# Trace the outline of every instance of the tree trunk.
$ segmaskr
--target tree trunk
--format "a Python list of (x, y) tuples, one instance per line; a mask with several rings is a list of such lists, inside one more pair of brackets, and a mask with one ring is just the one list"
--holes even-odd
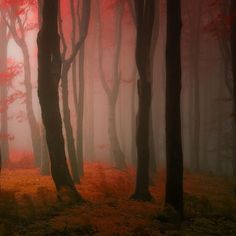
[(136, 89), (136, 79), (134, 75), (134, 81), (132, 83), (131, 103), (131, 139), (132, 137), (131, 144), (131, 157), (132, 163), (135, 167), (137, 164), (137, 157), (136, 144), (135, 140), (136, 126), (136, 111), (135, 107)]
[[(77, 72), (76, 67), (77, 57), (75, 57), (74, 61), (72, 63), (72, 75), (73, 95), (73, 99), (76, 115), (78, 115), (77, 98)], [(72, 29), (71, 37), (72, 51), (76, 50), (75, 49), (76, 41), (76, 20), (75, 9), (75, 5), (74, 0), (70, 0), (70, 9), (71, 13)], [(78, 5), (79, 7), (79, 3), (78, 1)]]
[(150, 153), (150, 158), (149, 173), (150, 179), (149, 181), (152, 186), (154, 183), (154, 178), (157, 173), (157, 163), (155, 150), (154, 137), (152, 114), (150, 114), (150, 118), (149, 133), (149, 137)]
[(80, 195), (77, 191), (71, 178), (67, 164), (66, 159), (62, 129), (62, 121), (60, 112), (59, 101), (58, 87), (61, 74), (60, 39), (58, 33), (58, 26), (57, 22), (58, 14), (58, 0), (45, 0), (43, 8), (43, 20), (42, 27), (38, 35), (37, 44), (38, 42), (38, 94), (42, 113), (42, 117), (45, 128), (48, 147), (51, 163), (51, 173), (60, 199), (72, 201), (83, 201)]
[(76, 154), (75, 142), (73, 133), (73, 129), (71, 124), (71, 120), (69, 104), (68, 85), (68, 71), (67, 64), (65, 63), (63, 64), (62, 73), (62, 90), (63, 110), (63, 119), (65, 128), (66, 140), (68, 155), (69, 157), (71, 170), (73, 179), (75, 183), (79, 183), (80, 181), (78, 167), (78, 162)]
[[(7, 72), (7, 46), (8, 42), (7, 37), (7, 29), (6, 25), (4, 21), (1, 21), (0, 26), (0, 40), (1, 44), (0, 45), (0, 53), (1, 51), (0, 60), (0, 74), (3, 74)], [(1, 134), (3, 134), (3, 137), (8, 134), (8, 122), (7, 118), (8, 114), (8, 108), (6, 104), (3, 105), (7, 108), (1, 112)], [(1, 144), (2, 162), (3, 167), (4, 165), (9, 158), (9, 147), (8, 138), (6, 137), (1, 140)], [(4, 82), (4, 78), (2, 78), (2, 83), (0, 89), (0, 97), (1, 101), (5, 101), (6, 100), (8, 91), (6, 82), (5, 84)]]
[(84, 45), (82, 45), (82, 46), (79, 53), (79, 91), (78, 104), (77, 127), (77, 145), (78, 165), (80, 177), (84, 175), (83, 160), (83, 127), (84, 107)]
[[(234, 124), (233, 125), (234, 129), (233, 127), (234, 136), (233, 134), (234, 141), (235, 143), (236, 139), (235, 141), (236, 133), (235, 135), (236, 129), (236, 88), (236, 43), (235, 45), (236, 39), (236, 15), (235, 17), (236, 9), (236, 1), (232, 0), (231, 0), (230, 13), (230, 14), (232, 18), (231, 26), (230, 43), (231, 47), (232, 63), (233, 81), (233, 107), (234, 105), (233, 120)], [(234, 177), (236, 177), (236, 157), (235, 152), (236, 154), (235, 150), (233, 153), (234, 155), (232, 160), (233, 172)], [(234, 146), (235, 148), (235, 145)]]
[[(64, 35), (62, 31), (62, 27), (61, 23), (59, 29), (61, 34), (63, 45), (63, 49), (62, 56), (63, 60), (62, 75), (62, 86), (63, 106), (64, 122), (67, 141), (67, 147), (71, 165), (72, 174), (75, 182), (79, 183), (80, 181), (78, 169), (78, 162), (76, 154), (75, 142), (71, 123), (70, 114), (68, 92), (68, 74), (69, 70), (75, 59), (79, 51), (84, 44), (87, 35), (89, 23), (90, 15), (90, 10), (91, 0), (83, 0), (83, 4), (81, 24), (80, 31), (80, 37), (77, 43), (73, 45), (73, 49), (68, 59), (65, 58), (67, 49), (66, 42)], [(77, 102), (76, 96), (74, 93), (74, 101), (76, 98), (76, 104)], [(72, 11), (74, 15), (74, 9), (72, 5), (73, 10)], [(59, 18), (61, 22), (61, 14)], [(79, 108), (76, 107), (77, 112)], [(74, 84), (75, 88), (77, 86)]]
[(40, 151), (40, 144), (41, 142), (40, 137), (39, 126), (36, 119), (33, 109), (32, 96), (31, 72), (30, 62), (28, 48), (25, 41), (24, 43), (22, 40), (21, 50), (22, 49), (24, 61), (24, 78), (26, 90), (26, 106), (27, 116), (29, 120), (29, 123), (32, 141), (33, 151), (34, 156), (35, 160), (35, 164), (38, 168), (40, 165), (41, 160)]
[(126, 165), (125, 162), (125, 157), (121, 149), (118, 139), (116, 124), (116, 117), (115, 113), (116, 105), (116, 101), (112, 98), (110, 98), (109, 103), (108, 111), (109, 115), (108, 116), (108, 133), (111, 144), (111, 149), (115, 164), (115, 166), (119, 169), (124, 169)]
[(192, 27), (191, 38), (191, 61), (193, 69), (192, 73), (193, 79), (193, 96), (194, 94), (193, 103), (193, 118), (191, 123), (193, 123), (193, 132), (191, 153), (190, 155), (191, 157), (191, 168), (196, 171), (198, 171), (200, 167), (199, 153), (200, 151), (200, 108), (199, 85), (200, 84), (199, 77), (199, 56), (200, 42), (199, 38), (200, 32), (201, 17), (202, 1), (201, 0), (197, 1), (196, 0), (196, 5), (193, 10), (194, 10), (193, 15), (195, 16), (190, 16), (190, 21), (192, 22), (191, 27)]
[(166, 152), (167, 166), (166, 191), (165, 204), (173, 206), (180, 216), (183, 216), (183, 156), (182, 151), (181, 128), (180, 100), (181, 90), (181, 29), (182, 25), (181, 18), (181, 0), (171, 1), (173, 0), (167, 0), (167, 33), (166, 56)]
[(151, 61), (153, 58), (151, 53), (151, 49), (153, 28), (155, 13), (155, 1), (153, 0), (148, 1), (142, 0), (138, 1), (135, 1), (135, 6), (137, 22), (137, 31), (136, 54), (136, 61), (139, 74), (140, 78), (138, 81), (138, 91), (139, 105), (137, 119), (136, 146), (137, 144), (137, 164), (136, 185), (134, 195), (133, 193), (132, 198), (139, 200), (150, 200), (151, 196), (149, 190), (149, 169), (150, 149), (149, 138), (151, 102), (151, 74), (152, 76), (151, 69), (152, 65)]
[(50, 175), (50, 162), (48, 150), (47, 145), (46, 139), (46, 135), (44, 127), (41, 127), (41, 160), (40, 173), (43, 175)]
[(106, 93), (108, 101), (108, 133), (110, 141), (111, 150), (114, 160), (116, 167), (123, 170), (126, 166), (125, 160), (125, 156), (122, 151), (120, 145), (117, 134), (116, 127), (116, 107), (117, 99), (119, 92), (121, 80), (121, 77), (119, 73), (118, 68), (120, 57), (121, 46), (122, 30), (121, 24), (124, 10), (124, 2), (118, 0), (116, 23), (116, 35), (115, 40), (116, 38), (115, 51), (115, 56), (113, 66), (113, 83), (111, 89), (107, 84), (103, 68), (102, 62), (103, 58), (102, 49), (102, 38), (101, 19), (99, 5), (98, 6), (98, 14), (97, 18), (98, 20), (98, 24), (99, 58), (99, 63), (100, 77), (103, 88)]

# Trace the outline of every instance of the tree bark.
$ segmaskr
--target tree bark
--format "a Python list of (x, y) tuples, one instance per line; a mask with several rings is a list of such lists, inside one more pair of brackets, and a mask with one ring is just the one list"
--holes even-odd
[(73, 179), (75, 183), (80, 183), (80, 180), (78, 168), (78, 162), (76, 153), (75, 142), (72, 125), (71, 124), (71, 119), (69, 103), (68, 81), (68, 69), (67, 64), (64, 63), (62, 69), (62, 90), (63, 110), (63, 118), (65, 129), (66, 141), (67, 145), (67, 149), (70, 162), (71, 170)]
[(41, 138), (41, 162), (40, 171), (41, 175), (50, 175), (50, 160), (48, 150), (46, 138), (46, 135), (44, 127), (41, 127), (41, 133), (40, 131), (41, 135), (40, 134)]
[(51, 163), (51, 173), (60, 199), (67, 201), (82, 201), (82, 198), (76, 189), (70, 175), (66, 161), (66, 157), (64, 145), (64, 140), (62, 130), (62, 121), (60, 112), (58, 88), (61, 72), (60, 38), (58, 34), (58, 26), (57, 22), (58, 12), (58, 0), (45, 0), (43, 8), (43, 18), (42, 27), (38, 34), (37, 42), (38, 44), (38, 94), (42, 113), (42, 117), (46, 132), (46, 136), (48, 147)]
[(138, 81), (138, 91), (139, 105), (137, 119), (136, 143), (137, 147), (137, 164), (136, 185), (134, 194), (132, 196), (133, 199), (142, 200), (151, 200), (151, 195), (149, 191), (149, 168), (150, 150), (149, 135), (150, 123), (151, 101), (151, 85), (152, 75), (151, 71), (153, 58), (151, 53), (151, 49), (153, 29), (155, 14), (155, 1), (153, 0), (147, 1), (141, 0), (139, 1), (135, 1), (136, 21), (137, 29), (136, 56), (136, 62), (140, 78)]
[(83, 162), (83, 152), (84, 154), (83, 147), (83, 127), (84, 107), (84, 86), (85, 88), (84, 81), (84, 45), (82, 45), (82, 46), (79, 53), (79, 90), (78, 95), (79, 93), (78, 102), (78, 106), (77, 125), (77, 148), (78, 162), (79, 172), (82, 177), (84, 175)]
[(167, 0), (167, 32), (166, 55), (166, 157), (167, 161), (166, 168), (167, 166), (166, 183), (166, 189), (165, 204), (173, 206), (180, 216), (183, 216), (183, 155), (182, 151), (181, 128), (180, 98), (181, 92), (181, 29), (182, 25), (181, 18), (181, 1), (179, 0), (174, 1), (170, 0)]
[(200, 84), (199, 77), (199, 58), (200, 42), (199, 38), (200, 32), (201, 17), (202, 1), (201, 0), (197, 1), (196, 0), (196, 5), (194, 5), (193, 10), (193, 15), (189, 15), (190, 27), (191, 27), (190, 32), (191, 30), (190, 37), (191, 37), (190, 41), (191, 59), (192, 72), (193, 88), (192, 86), (193, 92), (193, 104), (190, 105), (193, 106), (193, 116), (190, 121), (193, 126), (193, 130), (191, 140), (191, 154), (190, 152), (191, 160), (191, 167), (194, 171), (198, 171), (200, 168), (200, 159), (199, 155), (200, 151), (200, 108), (199, 85)]
[[(236, 1), (232, 0), (231, 1), (230, 10), (230, 14), (232, 18), (231, 26), (230, 41), (231, 51), (232, 59), (232, 63), (233, 81), (233, 107), (234, 105), (233, 120), (234, 124), (233, 125), (234, 129), (233, 127), (234, 136), (233, 134), (234, 142), (236, 141), (235, 139), (236, 135), (235, 133), (236, 131), (236, 90), (236, 43), (235, 45), (236, 39)], [(233, 176), (236, 177), (236, 157), (235, 153), (236, 153), (234, 150), (233, 155), (234, 153), (232, 160), (233, 172)]]
[[(83, 168), (83, 163), (78, 163), (78, 160), (76, 154), (75, 141), (72, 129), (71, 121), (70, 116), (70, 111), (68, 97), (68, 76), (69, 70), (73, 63), (79, 51), (84, 44), (87, 35), (89, 23), (90, 15), (90, 10), (91, 0), (84, 0), (83, 3), (82, 15), (80, 33), (80, 37), (77, 43), (73, 47), (72, 53), (66, 60), (66, 54), (67, 48), (61, 24), (59, 28), (62, 39), (63, 46), (62, 59), (63, 59), (62, 64), (63, 64), (62, 69), (62, 88), (63, 104), (63, 108), (64, 122), (67, 141), (67, 147), (69, 155), (72, 173), (74, 179), (78, 184), (80, 181), (79, 175), (83, 173), (78, 173), (78, 165)], [(60, 17), (60, 24), (61, 22), (61, 15)], [(77, 111), (81, 108), (78, 108)]]

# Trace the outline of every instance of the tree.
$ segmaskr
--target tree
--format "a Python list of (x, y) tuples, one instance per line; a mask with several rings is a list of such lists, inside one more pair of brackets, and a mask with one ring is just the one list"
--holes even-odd
[[(65, 38), (62, 29), (61, 20), (61, 13), (60, 16), (60, 25), (59, 29), (62, 40), (63, 50), (61, 55), (62, 57), (62, 88), (63, 110), (63, 119), (64, 121), (68, 152), (70, 160), (72, 173), (74, 181), (78, 183), (80, 182), (79, 169), (82, 173), (83, 169), (83, 159), (81, 150), (82, 150), (82, 145), (78, 146), (81, 148), (80, 151), (78, 149), (78, 161), (76, 157), (76, 152), (75, 143), (71, 121), (68, 92), (68, 74), (71, 67), (79, 51), (83, 45), (87, 35), (89, 23), (90, 15), (90, 10), (91, 0), (83, 0), (83, 6), (81, 24), (80, 33), (80, 37), (77, 43), (73, 47), (72, 51), (68, 58), (66, 58), (67, 47)], [(82, 119), (77, 118), (77, 123), (80, 122), (80, 132), (82, 132), (82, 121), (83, 113), (83, 109), (82, 105), (83, 101), (80, 101), (78, 105), (78, 112), (82, 113), (78, 116)], [(82, 143), (82, 134), (77, 138), (80, 138), (80, 143)], [(82, 96), (83, 99), (83, 93)], [(80, 97), (81, 99), (81, 94)]]
[(181, 29), (182, 25), (181, 20), (181, 1), (179, 0), (174, 1), (168, 0), (167, 3), (167, 31), (166, 54), (166, 156), (167, 162), (166, 166), (167, 170), (165, 203), (172, 206), (182, 217), (183, 213), (183, 155), (182, 151), (181, 128), (180, 100), (181, 88), (181, 48), (180, 44), (181, 36)]
[[(47, 146), (45, 130), (42, 124), (40, 124), (40, 128), (41, 146), (41, 158), (40, 169), (40, 173), (43, 175), (50, 175), (50, 163), (48, 150)], [(41, 28), (42, 20), (42, 7), (43, 5), (42, 0), (38, 0), (38, 26), (39, 30)]]
[(37, 42), (38, 46), (38, 95), (41, 108), (43, 123), (45, 127), (47, 143), (51, 162), (51, 173), (60, 199), (65, 200), (81, 202), (82, 198), (77, 191), (71, 178), (67, 164), (62, 129), (62, 121), (60, 112), (59, 101), (58, 87), (61, 76), (61, 65), (60, 42), (60, 38), (58, 32), (58, 0), (45, 0), (43, 8), (42, 26), (38, 34)]
[(3, 12), (3, 18), (10, 32), (16, 43), (20, 48), (22, 52), (24, 61), (24, 81), (26, 92), (26, 109), (29, 122), (31, 135), (32, 139), (33, 153), (35, 158), (35, 162), (36, 166), (40, 166), (40, 134), (37, 120), (34, 113), (33, 108), (32, 100), (33, 96), (33, 90), (31, 82), (31, 70), (30, 63), (29, 50), (26, 41), (26, 32), (36, 27), (34, 24), (27, 23), (27, 20), (30, 10), (34, 5), (34, 1), (26, 1), (19, 0), (15, 1), (7, 1), (2, 4), (5, 9)]
[(139, 77), (138, 84), (138, 91), (139, 105), (137, 117), (136, 146), (137, 144), (137, 163), (136, 186), (135, 191), (131, 198), (141, 200), (150, 200), (151, 196), (149, 190), (149, 169), (150, 149), (149, 137), (150, 123), (151, 97), (151, 79), (152, 75), (151, 71), (152, 65), (151, 60), (153, 59), (151, 56), (151, 49), (153, 28), (155, 13), (155, 0), (146, 1), (144, 0), (135, 1), (136, 22), (137, 28), (136, 51), (136, 62), (140, 78)]
[[(190, 137), (191, 141), (191, 168), (196, 171), (198, 171), (200, 167), (199, 153), (200, 151), (200, 104), (199, 89), (200, 85), (199, 84), (199, 67), (200, 35), (201, 17), (202, 2), (201, 0), (197, 1), (194, 1), (194, 3), (191, 3), (191, 7), (193, 10), (192, 15), (190, 11), (188, 19), (190, 23), (190, 44), (191, 60), (192, 74), (191, 72), (193, 84), (192, 88), (193, 98), (193, 105), (191, 102), (189, 106), (193, 107), (193, 112), (190, 112), (190, 116), (191, 126), (193, 123), (193, 128), (192, 137)], [(193, 6), (193, 4), (197, 4)]]
[[(236, 44), (235, 46), (236, 38), (236, 1), (232, 0), (231, 0), (230, 5), (231, 26), (230, 35), (230, 42), (232, 61), (232, 66), (233, 84), (233, 103), (234, 109), (233, 116), (234, 120), (233, 125), (233, 134), (234, 138), (233, 139), (235, 143), (236, 137)], [(233, 162), (233, 175), (236, 176), (236, 158), (235, 153), (234, 151)]]
[[(0, 22), (0, 43), (1, 41), (0, 48), (0, 53), (1, 51), (0, 60), (0, 74), (4, 74), (7, 70), (7, 51), (8, 39), (9, 39), (7, 31), (7, 26), (3, 19), (1, 19)], [(9, 158), (9, 146), (8, 139), (6, 138), (1, 141), (1, 148), (3, 167), (5, 163)], [(7, 108), (6, 110), (1, 112), (1, 134), (7, 134), (8, 132), (8, 123), (7, 119), (8, 113)], [(0, 96), (1, 102), (7, 98), (8, 91), (7, 84), (5, 83), (1, 83), (0, 92)]]
[(109, 86), (105, 76), (103, 65), (102, 39), (102, 34), (101, 21), (100, 10), (98, 6), (98, 24), (99, 58), (99, 63), (100, 79), (104, 90), (107, 96), (108, 102), (108, 133), (110, 141), (111, 150), (114, 160), (116, 167), (123, 170), (126, 166), (124, 153), (122, 152), (118, 138), (116, 126), (116, 108), (117, 100), (119, 92), (121, 80), (121, 74), (119, 70), (119, 64), (121, 48), (121, 37), (122, 29), (121, 23), (124, 10), (124, 1), (118, 0), (116, 10), (116, 39), (113, 68), (112, 84), (111, 87)]

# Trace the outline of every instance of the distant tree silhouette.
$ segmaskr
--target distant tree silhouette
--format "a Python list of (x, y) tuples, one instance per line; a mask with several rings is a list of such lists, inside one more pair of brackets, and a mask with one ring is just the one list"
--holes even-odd
[(111, 155), (113, 156), (115, 165), (117, 168), (122, 169), (126, 167), (125, 156), (121, 148), (118, 138), (117, 130), (116, 125), (116, 106), (120, 88), (121, 80), (121, 74), (119, 70), (119, 65), (121, 49), (122, 29), (122, 20), (124, 9), (124, 2), (118, 0), (115, 5), (116, 9), (116, 18), (115, 39), (116, 39), (114, 60), (113, 67), (112, 85), (110, 87), (106, 78), (103, 66), (102, 37), (102, 30), (101, 23), (100, 8), (98, 4), (98, 31), (99, 37), (98, 35), (99, 53), (99, 64), (100, 78), (102, 86), (107, 96), (108, 102), (108, 134), (110, 142), (111, 148)]
[(29, 9), (34, 6), (35, 2), (30, 0), (24, 1), (6, 1), (6, 0), (2, 3), (5, 8), (2, 12), (2, 18), (5, 22), (14, 40), (21, 50), (23, 55), (24, 78), (24, 82), (26, 93), (26, 97), (25, 102), (26, 106), (26, 110), (29, 123), (32, 141), (33, 151), (36, 166), (40, 166), (40, 135), (38, 123), (33, 108), (33, 91), (31, 77), (31, 68), (30, 61), (29, 48), (26, 41), (26, 32), (30, 30), (35, 28), (35, 24), (30, 24), (27, 20), (29, 17)]
[[(7, 26), (5, 22), (1, 18), (0, 23), (0, 43), (1, 41), (0, 48), (0, 53), (1, 51), (0, 58), (0, 74), (5, 74), (7, 70), (7, 50), (8, 40), (9, 38), (7, 32)], [(8, 140), (9, 139), (5, 138), (1, 140), (1, 145), (2, 157), (3, 165), (9, 158), (9, 145)], [(6, 110), (2, 111), (1, 114), (1, 134), (7, 134), (8, 132), (8, 122), (7, 118), (8, 114), (8, 110), (6, 107)], [(8, 91), (7, 84), (5, 83), (1, 83), (0, 86), (0, 98), (1, 102), (6, 99), (8, 95)], [(0, 78), (1, 80), (5, 78)]]
[[(236, 1), (232, 0), (231, 0), (230, 7), (231, 25), (230, 38), (230, 42), (232, 59), (232, 63), (233, 81), (233, 101), (234, 111), (233, 116), (234, 114), (233, 131), (233, 138), (235, 143), (236, 137), (236, 42)], [(233, 155), (234, 153), (233, 160), (233, 175), (236, 176), (236, 155), (235, 157), (236, 152), (234, 150)]]
[(182, 25), (181, 20), (181, 5), (180, 0), (172, 1), (174, 0), (167, 0), (167, 32), (166, 55), (166, 156), (167, 162), (166, 166), (167, 170), (166, 189), (165, 203), (174, 207), (177, 212), (182, 216), (183, 214), (183, 159), (181, 135), (181, 122), (180, 105), (181, 83), (181, 49), (180, 45), (181, 35), (181, 29)]

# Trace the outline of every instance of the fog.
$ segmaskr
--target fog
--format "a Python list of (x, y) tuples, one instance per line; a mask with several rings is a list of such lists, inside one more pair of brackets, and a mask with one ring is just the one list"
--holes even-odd
[(172, 235), (236, 235), (236, 45), (236, 0), (0, 0), (0, 235)]
[[(232, 175), (232, 162), (234, 146), (232, 142), (232, 100), (226, 82), (231, 77), (230, 66), (225, 69), (226, 60), (223, 55), (219, 37), (217, 38), (214, 32), (218, 29), (213, 25), (215, 19), (221, 10), (220, 6), (212, 6), (209, 1), (202, 1), (200, 8), (198, 1), (189, 0), (182, 3), (182, 19), (183, 23), (182, 34), (182, 84), (181, 101), (182, 135), (185, 168), (191, 168), (194, 164), (190, 161), (198, 147), (199, 163), (199, 169), (216, 173), (220, 170), (221, 174)], [(102, 0), (100, 4), (101, 22), (98, 24), (97, 5), (93, 0), (91, 7), (91, 15), (84, 50), (85, 55), (84, 62), (84, 104), (83, 127), (83, 158), (87, 161), (104, 161), (114, 164), (111, 157), (111, 151), (108, 130), (108, 100), (107, 95), (102, 84), (99, 63), (99, 30), (101, 31), (102, 65), (106, 83), (109, 88), (113, 86), (115, 53), (117, 41), (116, 34), (116, 2)], [(135, 126), (138, 103), (136, 84), (139, 77), (136, 66), (135, 58), (136, 26), (129, 5), (124, 3), (124, 11), (121, 17), (121, 45), (118, 66), (118, 72), (121, 79), (116, 106), (116, 127), (120, 146), (126, 161), (130, 166), (134, 162), (135, 136)], [(152, 91), (152, 123), (155, 157), (158, 162), (158, 168), (165, 166), (165, 51), (166, 29), (166, 1), (160, 1), (156, 8), (158, 15), (156, 21), (157, 40), (154, 52)], [(33, 153), (30, 128), (26, 108), (25, 97), (17, 99), (7, 106), (8, 120), (8, 140), (10, 147), (10, 158), (14, 158), (14, 152), (28, 151)], [(26, 43), (29, 51), (31, 74), (32, 98), (33, 110), (38, 126), (42, 128), (41, 111), (37, 94), (37, 46), (36, 41), (38, 30), (38, 15), (37, 7), (33, 5), (28, 14), (27, 23), (36, 25), (32, 29), (25, 32)], [(72, 52), (71, 38), (72, 30), (72, 21), (69, 4), (65, 0), (61, 2), (62, 28), (67, 46), (66, 58)], [(16, 63), (24, 64), (23, 53), (11, 35), (7, 45), (7, 55), (8, 61), (12, 60)], [(74, 136), (77, 140), (76, 113), (74, 101), (74, 87), (71, 69), (68, 77), (69, 91), (69, 104)], [(24, 67), (21, 72), (13, 78), (11, 85), (7, 87), (9, 97), (16, 89), (25, 92), (24, 73)], [(77, 55), (76, 60), (77, 74), (76, 85), (77, 97), (79, 89), (79, 58)], [(76, 38), (79, 38), (79, 27), (76, 22)], [(62, 92), (60, 83), (60, 102), (62, 110)], [(199, 118), (197, 131), (194, 122)], [(10, 17), (5, 14), (6, 20), (10, 22)], [(225, 35), (223, 40), (227, 40), (227, 31)], [(195, 138), (199, 139), (197, 148), (196, 143)], [(196, 8), (190, 7), (194, 3)], [(25, 17), (22, 13), (21, 18)]]

